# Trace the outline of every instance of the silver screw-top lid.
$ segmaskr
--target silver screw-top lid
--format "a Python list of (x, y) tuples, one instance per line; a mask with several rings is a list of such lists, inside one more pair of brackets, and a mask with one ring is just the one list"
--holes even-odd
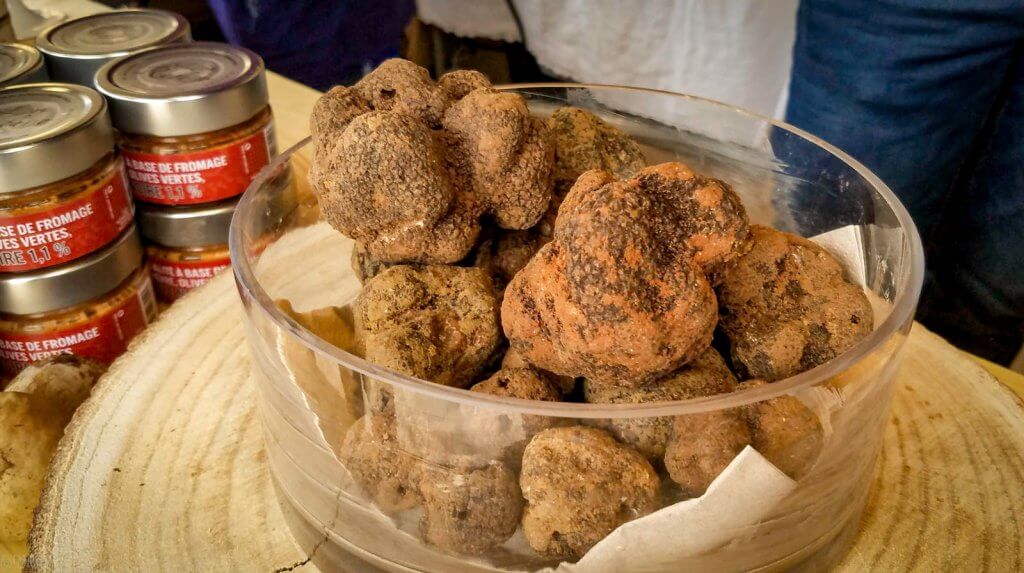
[(98, 252), (65, 264), (36, 271), (14, 274), (0, 274), (0, 312), (19, 315), (25, 315), (49, 312), (78, 305), (111, 292), (142, 266), (143, 252), (136, 229), (132, 225), (113, 244)]
[(114, 125), (123, 132), (159, 136), (178, 136), (204, 133), (230, 127), (245, 122), (269, 105), (263, 60), (256, 54), (246, 49), (220, 43), (198, 42), (189, 44), (160, 47), (114, 61), (104, 66), (97, 74), (97, 88), (109, 99)]
[(42, 57), (39, 51), (32, 47), (20, 44), (0, 44), (0, 88), (18, 84), (42, 82), (47, 81), (47, 76)]
[(183, 207), (164, 207), (140, 203), (137, 208), (137, 215), (141, 234), (147, 239), (162, 246), (174, 248), (199, 248), (227, 244), (229, 227), (238, 198), (210, 204)]
[(0, 89), (0, 196), (59, 181), (85, 171), (114, 149), (115, 139), (104, 98), (94, 90), (76, 85), (47, 83), (21, 85)]
[(151, 47), (191, 40), (189, 22), (183, 17), (173, 12), (151, 9), (123, 9), (96, 14), (60, 23), (41, 32), (36, 39), (36, 47), (45, 55), (51, 78), (56, 81), (68, 82), (93, 87), (96, 71), (111, 60), (138, 52)]

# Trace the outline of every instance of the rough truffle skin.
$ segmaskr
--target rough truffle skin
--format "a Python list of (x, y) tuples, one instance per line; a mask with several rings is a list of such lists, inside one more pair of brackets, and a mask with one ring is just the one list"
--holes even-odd
[(417, 459), (402, 449), (398, 442), (393, 417), (389, 415), (376, 414), (364, 416), (349, 429), (340, 450), (341, 461), (374, 503), (383, 511), (391, 513), (415, 507), (421, 503), (421, 497), (417, 485), (419, 472)]
[(437, 82), (439, 87), (452, 102), (461, 99), (474, 90), (491, 86), (489, 79), (483, 74), (474, 70), (455, 70), (442, 75)]
[(552, 194), (553, 149), (544, 122), (531, 116), (523, 97), (517, 94), (489, 89), (476, 89), (452, 105), (444, 115), (444, 129), (450, 143), (450, 160), (454, 169), (469, 179), (475, 195), (500, 228), (508, 229), (526, 229), (534, 226), (547, 210)]
[(829, 253), (809, 240), (765, 227), (753, 226), (751, 248), (726, 274), (718, 290), (722, 327), (730, 342), (732, 361), (741, 377), (763, 379), (770, 382), (798, 374), (830, 360), (850, 348), (873, 329), (873, 313), (869, 302), (861, 288), (846, 281), (841, 266)]
[[(793, 479), (800, 479), (809, 471), (820, 454), (824, 441), (824, 430), (816, 414), (793, 396), (782, 396), (750, 405), (747, 410), (752, 434), (753, 445), (761, 454)], [(742, 384), (743, 388), (755, 387), (765, 383), (759, 380), (752, 380)]]
[(618, 179), (630, 178), (646, 165), (644, 157), (639, 145), (625, 133), (588, 111), (573, 107), (564, 107), (555, 111), (547, 121), (555, 147), (555, 185), (572, 185), (581, 174), (590, 170), (598, 169), (610, 172)]
[(489, 378), (474, 385), (470, 391), (506, 397), (510, 397), (528, 400), (553, 401), (560, 401), (561, 395), (557, 388), (545, 377), (533, 368), (503, 368)]
[(562, 397), (572, 393), (576, 386), (576, 378), (569, 376), (561, 376), (537, 368), (529, 364), (521, 354), (513, 348), (509, 348), (502, 359), (501, 368), (506, 369), (529, 368), (550, 382), (559, 392)]
[[(736, 380), (722, 358), (714, 348), (708, 348), (702, 354), (679, 370), (661, 379), (640, 387), (629, 387), (595, 384), (584, 381), (584, 398), (589, 403), (624, 404), (640, 404), (676, 401), (731, 392), (736, 388)], [(661, 460), (673, 435), (673, 417), (647, 417), (643, 418), (626, 418), (610, 420), (604, 426), (621, 441), (632, 446), (654, 463)], [(691, 442), (704, 441), (704, 435), (690, 432), (681, 439)], [(731, 416), (742, 420), (742, 412), (732, 412)]]
[(501, 334), (498, 326), (497, 301), (489, 277), (481, 269), (436, 265), (417, 267), (398, 265), (385, 270), (367, 282), (354, 303), (354, 311), (357, 335), (366, 358), (375, 364), (426, 380), (450, 386), (467, 387), (501, 343)]
[(385, 61), (353, 86), (354, 91), (375, 110), (389, 111), (413, 117), (433, 128), (439, 127), (445, 110), (450, 102), (444, 91), (431, 79), (427, 70), (407, 60), (396, 58)]
[(314, 105), (310, 119), (310, 129), (312, 137), (315, 158), (319, 156), (322, 152), (329, 151), (351, 121), (360, 115), (371, 111), (369, 104), (352, 88), (344, 86), (335, 86), (319, 98)]
[(322, 212), (331, 226), (364, 245), (368, 252), (381, 262), (400, 262), (449, 263), (459, 260), (471, 249), (479, 232), (476, 207), (457, 181), (452, 180), (446, 170), (445, 151), (434, 134), (425, 124), (410, 117), (386, 112), (369, 112), (352, 119), (330, 150), (321, 152), (310, 170), (310, 180), (317, 192)]
[(526, 231), (499, 231), (497, 235), (482, 242), (477, 249), (473, 265), (483, 269), (490, 274), (498, 290), (502, 292), (514, 275), (522, 270), (545, 242), (544, 238), (532, 230)]
[(673, 424), (673, 435), (666, 449), (664, 463), (671, 478), (685, 495), (692, 497), (701, 496), (711, 483), (751, 441), (751, 435), (744, 412), (738, 409), (705, 412), (675, 417)]
[(552, 234), (555, 220), (561, 203), (579, 176), (590, 170), (601, 170), (609, 172), (619, 179), (628, 179), (647, 164), (639, 145), (622, 131), (606, 123), (596, 115), (588, 111), (572, 107), (565, 107), (557, 110), (548, 118), (547, 123), (554, 146), (554, 193), (548, 210), (538, 226), (541, 233), (547, 236)]
[(481, 554), (502, 544), (514, 534), (518, 526), (524, 502), (515, 475), (500, 462), (494, 461), (484, 464), (461, 456), (444, 465), (424, 465), (419, 482), (419, 492), (423, 499), (423, 513), (420, 523), (420, 531), (427, 542), (438, 547), (462, 554)]
[[(686, 194), (699, 188), (675, 180), (666, 182), (666, 174), (690, 174), (681, 164), (666, 164), (645, 169), (629, 181), (616, 181), (610, 173), (590, 171), (580, 177), (560, 209), (552, 242), (545, 245), (507, 287), (502, 308), (503, 327), (512, 347), (531, 364), (561, 375), (585, 377), (594, 383), (639, 386), (663, 377), (695, 358), (709, 346), (717, 319), (717, 302), (703, 268), (692, 261), (700, 254), (689, 247), (692, 239), (682, 231), (701, 233), (703, 228), (677, 219), (686, 215), (685, 206), (703, 202)], [(673, 209), (680, 211), (674, 215), (665, 213)], [(732, 255), (720, 253), (721, 260)]]
[(631, 448), (618, 442), (607, 432), (593, 427), (574, 426), (548, 429), (536, 435), (527, 447), (523, 457), (520, 484), (526, 503), (522, 520), (524, 534), (531, 547), (543, 556), (562, 559), (577, 559), (619, 525), (649, 513), (656, 508), (660, 483), (655, 471), (643, 456)]

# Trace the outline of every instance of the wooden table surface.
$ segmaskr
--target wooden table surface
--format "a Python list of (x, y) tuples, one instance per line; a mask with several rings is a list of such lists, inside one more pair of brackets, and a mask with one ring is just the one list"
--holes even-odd
[[(90, 568), (184, 570), (314, 570), (305, 553), (295, 546), (281, 520), (268, 473), (256, 418), (238, 302), (230, 276), (223, 276), (172, 307), (124, 360), (119, 362), (73, 422), (51, 468), (50, 481), (34, 532), (32, 566), (43, 571), (86, 570)], [(1019, 396), (1024, 396), (1024, 376), (964, 354), (917, 325), (911, 335), (878, 478), (884, 485), (875, 488), (859, 539), (841, 568), (851, 571), (916, 565), (924, 570), (955, 564), (995, 569), (1019, 567), (1024, 519), (1022, 472), (1024, 417)], [(269, 88), (282, 150), (307, 135), (308, 114), (319, 92), (270, 73)], [(5, 558), (0, 546), (0, 572), (20, 560)], [(954, 540), (946, 532), (959, 527), (962, 534)], [(1005, 386), (1001, 387), (979, 367), (979, 363)], [(989, 494), (1007, 498), (984, 503)], [(921, 440), (922, 432), (936, 439)]]

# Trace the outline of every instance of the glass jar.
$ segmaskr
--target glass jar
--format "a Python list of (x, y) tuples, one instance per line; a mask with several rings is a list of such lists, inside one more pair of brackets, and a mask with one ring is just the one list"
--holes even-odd
[(156, 316), (156, 304), (148, 271), (143, 265), (141, 245), (135, 228), (131, 227), (111, 246), (86, 258), (56, 268), (21, 274), (0, 276), (0, 373), (11, 376), (37, 360), (56, 354), (67, 353), (90, 357), (105, 363), (111, 362), (125, 350), (130, 340), (145, 328)]
[(190, 26), (187, 20), (180, 15), (169, 11), (150, 9), (122, 9), (95, 14), (62, 22), (44, 30), (37, 36), (36, 47), (44, 54), (50, 77), (55, 81), (78, 84), (93, 88), (96, 71), (109, 61), (159, 45), (191, 41)]
[(122, 133), (121, 147), (135, 199), (144, 202), (166, 205), (189, 205), (221, 201), (240, 195), (276, 152), (273, 120), (267, 93), (264, 65), (259, 56), (245, 49), (218, 43), (195, 43), (162, 47), (112, 62), (97, 72), (97, 87), (109, 99), (114, 126)]
[(230, 257), (227, 244), (230, 223), (237, 200), (231, 200), (220, 203), (190, 207), (163, 207), (143, 204), (139, 209), (139, 224), (142, 235), (147, 240), (146, 253), (157, 297), (161, 302), (172, 303), (189, 291), (206, 283), (222, 270), (230, 266)]
[(0, 89), (0, 273), (26, 272), (62, 264), (90, 254), (110, 244), (131, 224), (134, 213), (122, 162), (115, 150), (114, 137), (103, 97), (93, 90), (79, 86), (56, 84), (32, 84)]
[[(666, 92), (608, 86), (545, 84), (503, 87), (523, 95), (532, 114), (544, 119), (566, 104), (585, 108), (636, 139), (649, 163), (680, 160), (705, 175), (727, 181), (742, 198), (751, 221), (809, 237), (836, 254), (875, 306), (874, 330), (845, 353), (813, 369), (782, 380), (729, 393), (672, 402), (621, 404), (540, 402), (493, 396), (422, 381), (362, 359), (358, 346), (336, 347), (356, 339), (349, 309), (362, 288), (349, 262), (354, 244), (323, 221), (316, 223), (273, 209), (291, 190), (279, 184), (289, 168), (299, 172), (309, 165), (312, 149), (308, 139), (275, 159), (240, 200), (230, 235), (233, 272), (241, 298), (268, 463), (280, 503), (295, 539), (321, 570), (461, 572), (534, 571), (824, 571), (841, 558), (855, 535), (873, 482), (898, 367), (925, 274), (921, 241), (907, 211), (875, 175), (841, 151), (790, 126), (719, 103)], [(665, 477), (657, 497), (658, 511), (613, 529), (574, 565), (533, 552), (520, 531), (499, 545), (470, 555), (436, 545), (423, 525), (452, 524), (451, 532), (477, 531), (494, 536), (490, 507), (515, 512), (516, 487), (495, 488), (520, 472), (524, 446), (540, 428), (614, 425), (639, 428), (668, 423), (707, 429), (707, 416), (766, 409), (785, 403), (806, 405), (822, 432), (812, 465), (789, 476), (752, 445), (742, 451), (701, 498), (689, 499)], [(576, 495), (595, 474), (583, 469), (563, 486), (552, 478), (540, 486), (554, 496)], [(579, 495), (579, 500), (594, 503), (600, 496)], [(483, 478), (482, 467), (496, 469)]]
[(13, 85), (31, 83), (44, 82), (48, 79), (42, 56), (39, 51), (30, 46), (19, 44), (0, 44), (0, 87), (7, 87)]

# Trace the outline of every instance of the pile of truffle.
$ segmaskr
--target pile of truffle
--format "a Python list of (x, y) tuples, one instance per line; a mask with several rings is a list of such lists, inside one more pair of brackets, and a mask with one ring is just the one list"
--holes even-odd
[[(494, 89), (476, 72), (452, 72), (433, 82), (424, 69), (404, 60), (389, 60), (352, 87), (336, 87), (319, 99), (311, 121), (315, 154), (310, 175), (324, 218), (338, 231), (356, 241), (352, 264), (365, 287), (353, 305), (355, 351), (376, 364), (434, 383), (523, 400), (634, 404), (680, 400), (731, 392), (792, 376), (834, 358), (872, 330), (872, 311), (861, 289), (847, 281), (836, 259), (809, 240), (750, 223), (738, 196), (725, 182), (702, 176), (679, 162), (647, 166), (640, 145), (590, 112), (565, 106), (544, 120), (531, 115), (523, 96)], [(527, 416), (528, 440), (491, 460), (443, 451), (428, 457), (408, 451), (399, 437), (402, 413), (378, 383), (363, 418), (351, 427), (340, 450), (347, 469), (378, 507), (389, 514), (419, 508), (421, 532), (426, 542), (462, 554), (481, 554), (503, 544), (520, 528), (531, 547), (546, 558), (576, 559), (619, 525), (655, 510), (668, 500), (699, 496), (743, 448), (750, 445), (795, 479), (810, 471), (824, 441), (819, 417), (794, 397), (782, 397), (745, 407), (676, 417), (620, 418), (586, 423)]]

